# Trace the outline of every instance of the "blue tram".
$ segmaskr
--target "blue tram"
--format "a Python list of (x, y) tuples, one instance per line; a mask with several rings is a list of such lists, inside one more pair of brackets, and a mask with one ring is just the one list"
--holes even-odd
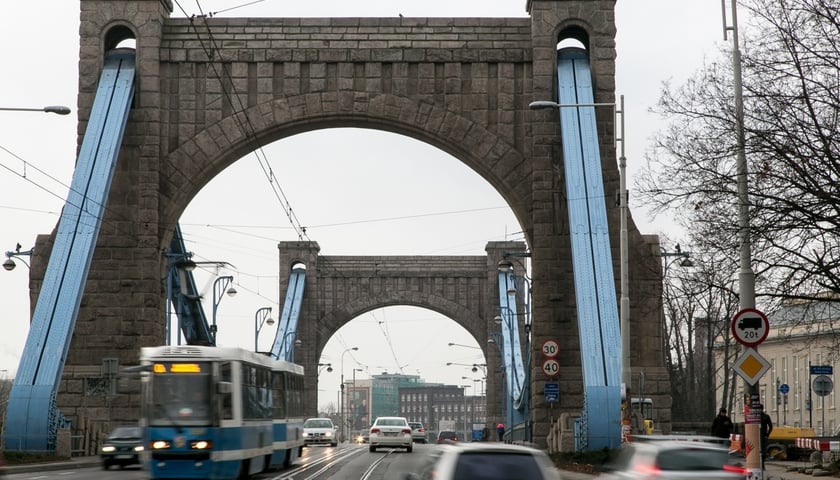
[(287, 467), (300, 456), (303, 446), (303, 367), (240, 348), (183, 345), (141, 348), (141, 361), (143, 367), (141, 425), (144, 429), (144, 463), (152, 478), (213, 479), (246, 478), (274, 467)]

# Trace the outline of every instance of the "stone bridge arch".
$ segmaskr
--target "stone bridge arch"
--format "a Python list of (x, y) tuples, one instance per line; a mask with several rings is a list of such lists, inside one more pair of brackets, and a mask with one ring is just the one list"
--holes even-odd
[[(535, 363), (531, 393), (534, 441), (544, 446), (554, 425), (582, 411), (583, 389), (559, 128), (555, 111), (529, 111), (529, 102), (557, 98), (556, 53), (559, 32), (572, 25), (586, 32), (596, 103), (615, 102), (615, 0), (527, 0), (528, 18), (338, 18), (297, 19), (171, 18), (172, 0), (81, 0), (78, 116), (80, 133), (88, 121), (107, 44), (104, 34), (118, 24), (136, 35), (137, 90), (68, 354), (56, 403), (74, 425), (96, 431), (99, 423), (137, 418), (137, 392), (129, 390), (115, 397), (88, 397), (86, 387), (102, 378), (102, 358), (118, 358), (122, 366), (136, 363), (140, 346), (161, 344), (164, 335), (166, 248), (180, 214), (203, 185), (230, 164), (254, 149), (254, 137), (260, 144), (313, 129), (346, 126), (375, 128), (407, 135), (445, 150), (480, 174), (506, 199), (525, 231), (532, 262), (533, 357), (539, 359), (539, 344), (548, 338), (561, 341), (560, 400), (552, 406), (543, 399), (545, 381)], [(659, 402), (658, 423), (667, 433), (670, 423), (670, 386), (664, 366), (661, 295), (661, 266), (657, 238), (642, 236), (629, 219), (631, 363), (634, 374), (644, 374), (647, 395)], [(329, 288), (339, 280), (319, 272), (308, 289), (325, 304), (305, 304), (300, 315), (308, 317), (302, 325), (317, 325), (328, 313), (335, 323), (351, 315), (326, 302), (338, 300)], [(611, 197), (618, 189), (612, 114), (604, 108), (597, 113), (605, 193)], [(453, 316), (480, 334), (493, 294), (484, 293), (480, 306)], [(607, 202), (615, 277), (619, 271), (619, 208)], [(350, 300), (354, 312), (373, 307), (376, 301), (398, 301), (398, 295), (372, 292)], [(442, 310), (457, 310), (451, 297), (430, 291), (414, 299), (419, 304), (434, 304)], [(34, 299), (43, 280), (47, 257), (33, 256), (30, 276)], [(298, 253), (310, 267), (337, 263), (342, 257), (321, 257), (305, 251)], [(491, 292), (491, 273), (499, 259), (487, 255), (481, 292)], [(51, 239), (45, 234), (36, 241), (37, 252), (50, 252)], [(253, 123), (251, 139), (238, 126), (246, 118)], [(280, 280), (288, 262), (281, 249)], [(217, 66), (229, 76), (212, 78)], [(454, 265), (455, 260), (441, 257), (437, 263)], [(393, 275), (411, 277), (414, 273), (406, 269)], [(326, 332), (339, 326), (327, 323), (320, 329)], [(368, 275), (369, 284), (376, 287), (376, 276)], [(495, 353), (484, 350), (490, 364)], [(400, 304), (413, 295), (404, 291)], [(571, 436), (562, 440), (568, 450)]]
[[(369, 95), (364, 92), (344, 91), (335, 95), (330, 93), (297, 95), (265, 102), (226, 118), (198, 132), (165, 157), (162, 166), (161, 189), (172, 193), (163, 211), (163, 221), (172, 229), (189, 202), (203, 186), (228, 166), (260, 147), (289, 136), (319, 129), (349, 127), (377, 129), (407, 136), (434, 146), (448, 153), (471, 168), (496, 189), (508, 203), (526, 234), (531, 231), (530, 224), (531, 189), (526, 181), (533, 175), (531, 163), (510, 142), (464, 115), (445, 110), (439, 106), (387, 93)], [(252, 136), (242, 133), (241, 124), (247, 124)]]
[[(474, 337), (487, 361), (487, 370), (496, 374), (487, 376), (487, 419), (500, 418), (499, 375), (501, 362), (497, 351), (488, 348), (487, 343), (491, 331), (499, 329), (493, 322), (499, 306), (497, 281), (498, 265), (506, 253), (525, 253), (525, 244), (521, 242), (487, 242), (485, 256), (321, 256), (317, 242), (281, 242), (278, 246), (280, 262), (280, 272), (288, 272), (293, 265), (302, 264), (306, 266), (307, 278), (296, 338), (302, 339), (302, 344), (295, 351), (295, 361), (303, 364), (306, 370), (306, 404), (317, 406), (318, 364), (323, 350), (330, 338), (342, 327), (367, 311), (389, 306), (407, 305), (425, 308), (440, 313), (465, 329)], [(281, 273), (281, 292), (289, 283)]]

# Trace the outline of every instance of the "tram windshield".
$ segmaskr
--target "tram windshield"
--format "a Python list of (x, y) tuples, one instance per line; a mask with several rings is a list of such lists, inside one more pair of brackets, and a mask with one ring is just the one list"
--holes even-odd
[(212, 412), (210, 363), (155, 363), (151, 389), (152, 407), (150, 411), (150, 425), (205, 425), (210, 423)]

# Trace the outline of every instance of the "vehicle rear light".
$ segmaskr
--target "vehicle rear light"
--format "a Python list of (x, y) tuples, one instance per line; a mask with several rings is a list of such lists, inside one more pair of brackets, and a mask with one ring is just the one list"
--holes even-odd
[(402, 429), (401, 433), (406, 434), (411, 434), (411, 429), (409, 428), (407, 429)]
[(423, 433), (426, 431), (422, 428), (420, 428), (419, 430), (418, 428), (418, 432)]
[(374, 433), (379, 434), (381, 432), (379, 428), (371, 428), (370, 432), (371, 434)]
[(653, 466), (643, 465), (638, 465), (634, 467), (634, 471), (641, 474), (645, 478), (659, 477), (661, 473), (661, 469), (658, 466), (652, 465)]
[(724, 465), (723, 470), (728, 472), (732, 472), (743, 475), (748, 475), (751, 473), (749, 469), (743, 466), (735, 465)]

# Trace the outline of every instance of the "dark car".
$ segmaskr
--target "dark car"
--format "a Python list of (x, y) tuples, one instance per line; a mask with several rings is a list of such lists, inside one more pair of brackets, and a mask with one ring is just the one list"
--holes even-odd
[(437, 443), (439, 444), (450, 443), (454, 443), (458, 442), (458, 438), (456, 432), (452, 431), (440, 431), (437, 438)]
[(142, 428), (137, 426), (122, 426), (114, 429), (103, 443), (100, 449), (100, 453), (103, 468), (107, 470), (113, 465), (117, 465), (121, 468), (131, 465), (140, 465), (143, 450), (142, 433)]

